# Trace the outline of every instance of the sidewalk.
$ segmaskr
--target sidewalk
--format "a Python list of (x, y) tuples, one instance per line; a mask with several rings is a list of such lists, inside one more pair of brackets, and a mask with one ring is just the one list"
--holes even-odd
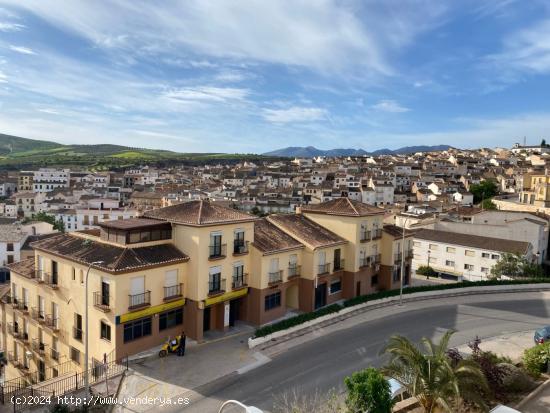
[[(529, 329), (528, 331), (516, 332), (486, 339), (481, 339), (480, 348), (485, 351), (490, 351), (502, 357), (508, 357), (515, 363), (520, 362), (523, 355), (524, 350), (534, 346), (533, 336), (535, 331)], [(471, 354), (471, 350), (466, 343), (463, 345), (458, 347), (457, 350), (464, 354)]]

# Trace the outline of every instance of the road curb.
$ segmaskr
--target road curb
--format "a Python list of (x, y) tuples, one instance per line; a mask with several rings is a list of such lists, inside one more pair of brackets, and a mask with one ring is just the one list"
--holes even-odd
[(546, 386), (550, 385), (550, 379), (548, 379), (542, 383), (515, 406), (517, 407), (515, 408), (519, 409), (529, 402), (538, 397), (539, 393), (541, 393), (546, 387)]
[[(306, 334), (316, 328), (333, 324), (337, 322), (368, 311), (372, 310), (396, 305), (399, 301), (399, 296), (395, 296), (376, 300), (374, 300), (354, 306), (344, 308), (336, 313), (328, 314), (282, 331), (278, 331), (263, 337), (253, 338), (249, 338), (248, 343), (249, 349), (255, 348), (262, 345), (261, 350), (264, 350), (272, 346)], [(465, 296), (475, 295), (511, 293), (520, 293), (550, 291), (550, 283), (534, 284), (478, 287), (468, 287), (452, 290), (446, 290), (430, 291), (407, 294), (403, 296), (403, 303), (409, 303), (433, 299), (450, 298)]]

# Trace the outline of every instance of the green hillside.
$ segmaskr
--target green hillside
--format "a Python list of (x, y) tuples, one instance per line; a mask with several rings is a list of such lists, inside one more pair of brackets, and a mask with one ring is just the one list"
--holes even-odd
[(270, 159), (270, 157), (252, 154), (195, 153), (181, 153), (164, 150), (133, 148), (124, 146), (107, 144), (87, 145), (65, 145), (53, 142), (23, 138), (10, 135), (0, 134), (0, 169), (18, 169), (49, 166), (67, 166), (84, 167), (99, 170), (125, 167), (145, 163), (167, 165), (178, 162), (190, 163), (224, 161)]

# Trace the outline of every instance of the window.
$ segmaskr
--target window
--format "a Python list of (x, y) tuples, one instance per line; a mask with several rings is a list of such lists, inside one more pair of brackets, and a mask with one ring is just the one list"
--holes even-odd
[(491, 258), (494, 259), (498, 260), (500, 257), (498, 254), (492, 254)]
[(434, 244), (429, 244), (429, 249), (432, 250), (438, 250), (438, 245)]
[(183, 324), (183, 308), (179, 308), (174, 310), (164, 312), (159, 315), (159, 331), (175, 327), (175, 326)]
[(454, 261), (446, 260), (445, 265), (449, 267), (453, 267), (455, 266), (455, 262)]
[(378, 274), (376, 274), (371, 277), (371, 286), (374, 286), (378, 284)]
[(457, 250), (453, 247), (447, 247), (446, 250), (447, 253), (455, 253), (456, 251)]
[(100, 323), (100, 336), (101, 338), (106, 340), (111, 341), (111, 326), (108, 324), (102, 321)]
[(147, 317), (132, 322), (124, 323), (124, 343), (129, 342), (146, 336), (151, 335), (152, 331), (151, 332), (152, 317)]
[(73, 347), (71, 347), (70, 356), (72, 361), (78, 364), (80, 364), (80, 351), (77, 349)]
[(417, 241), (414, 241), (413, 244), (414, 247), (419, 247), (421, 246), (421, 242)]
[(472, 250), (465, 250), (465, 256), (473, 257), (475, 256), (475, 252)]
[(464, 264), (464, 269), (470, 271), (474, 270), (474, 265), (470, 264)]
[(333, 280), (330, 285), (330, 294), (335, 294), (339, 292), (341, 292), (342, 288), (341, 279), (336, 279), (338, 280)]
[(72, 271), (72, 280), (75, 281), (76, 279), (76, 270), (73, 266)]
[(13, 243), (9, 242), (7, 244), (7, 251), (12, 251), (10, 252), (14, 251), (14, 247)]
[(481, 272), (486, 274), (489, 273), (489, 268), (485, 267), (481, 267)]
[(14, 262), (14, 258), (13, 255), (7, 255), (7, 263), (10, 264)]
[(490, 254), (488, 253), (482, 253), (482, 258), (490, 258)]
[(264, 308), (266, 312), (267, 311), (281, 306), (281, 291), (276, 293), (265, 296), (265, 304)]

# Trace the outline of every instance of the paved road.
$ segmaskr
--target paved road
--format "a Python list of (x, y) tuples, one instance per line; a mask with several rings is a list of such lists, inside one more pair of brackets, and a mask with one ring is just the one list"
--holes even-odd
[(481, 337), (489, 337), (516, 331), (525, 331), (550, 322), (550, 295), (542, 293), (526, 293), (522, 294), (505, 294), (456, 298), (408, 305), (380, 318), (356, 324), (302, 343), (274, 357), (272, 361), (244, 374), (238, 375), (203, 388), (200, 395), (192, 398), (192, 403), (184, 412), (216, 412), (221, 400), (237, 399), (268, 411), (272, 411), (274, 401), (295, 391), (301, 394), (312, 394), (326, 391), (332, 388), (341, 388), (344, 377), (357, 370), (371, 366), (378, 366), (383, 362), (378, 353), (388, 338), (394, 334), (401, 334), (418, 341), (421, 337), (436, 337), (448, 329), (457, 330), (451, 345), (459, 345), (467, 342), (477, 335)]

